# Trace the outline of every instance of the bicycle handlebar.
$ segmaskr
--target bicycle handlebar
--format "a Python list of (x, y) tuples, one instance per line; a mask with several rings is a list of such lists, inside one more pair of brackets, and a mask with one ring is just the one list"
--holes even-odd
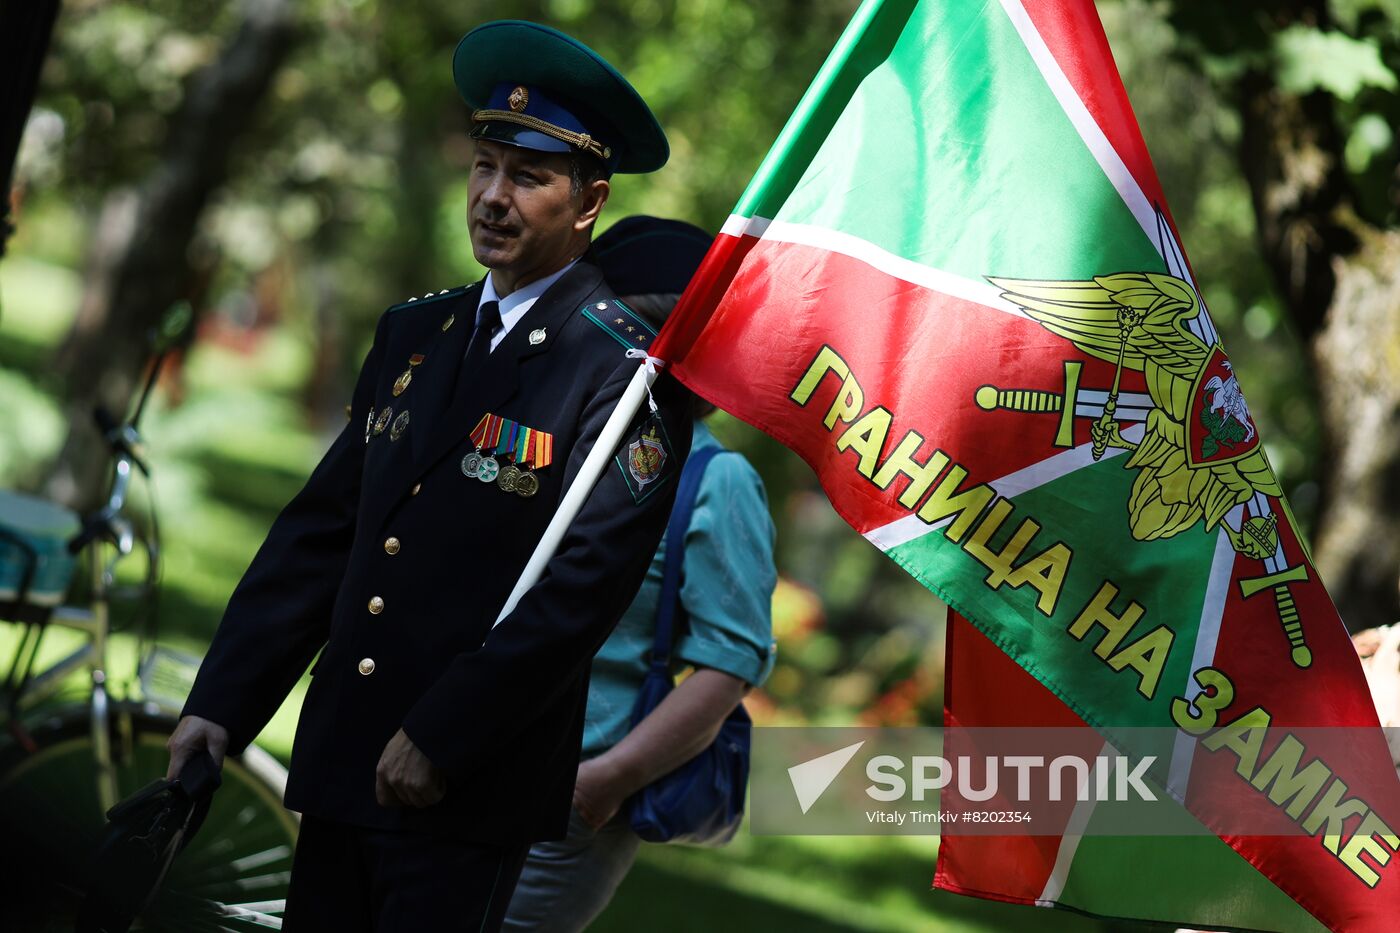
[(112, 486), (108, 501), (102, 508), (84, 518), (82, 529), (67, 545), (69, 552), (75, 554), (100, 537), (109, 537), (124, 554), (130, 550), (132, 537), (130, 525), (121, 517), (130, 481), (131, 467), (135, 467), (144, 475), (149, 476), (149, 470), (142, 459), (143, 453), (140, 437), (133, 424), (120, 424), (105, 406), (98, 405), (93, 411), (93, 417), (105, 443), (115, 458)]
[(67, 543), (67, 549), (70, 554), (77, 554), (100, 536), (107, 527), (106, 521), (98, 521), (93, 517), (84, 520), (81, 532)]
[(149, 475), (149, 471), (143, 459), (144, 453), (141, 443), (141, 439), (133, 424), (119, 423), (109, 410), (99, 404), (93, 411), (94, 420), (105, 442), (114, 455), (120, 458), (125, 457), (145, 475)]

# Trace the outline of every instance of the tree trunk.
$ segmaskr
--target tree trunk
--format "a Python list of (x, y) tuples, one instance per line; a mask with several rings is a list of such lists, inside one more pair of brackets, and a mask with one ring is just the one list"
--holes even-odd
[(1400, 305), (1400, 231), (1370, 229), (1357, 222), (1361, 245), (1357, 252), (1334, 262), (1338, 285), (1324, 326), (1310, 344), (1318, 378), (1329, 460), (1323, 476), (1323, 505), (1315, 537), (1317, 564), (1351, 632), (1400, 620), (1400, 406), (1400, 332), (1395, 311)]
[(0, 0), (0, 22), (6, 27), (0, 33), (0, 84), (7, 90), (0, 102), (0, 257), (4, 254), (7, 240), (13, 231), (10, 219), (10, 197), (13, 167), (36, 92), (40, 72), (51, 37), (53, 25), (59, 10), (59, 0)]
[(90, 414), (99, 403), (120, 416), (129, 405), (149, 344), (149, 334), (172, 303), (189, 295), (194, 283), (187, 250), (209, 197), (227, 180), (231, 145), (250, 124), (268, 86), (295, 43), (295, 5), (289, 0), (244, 0), (244, 21), (219, 58), (192, 78), (180, 109), (172, 121), (162, 156), (138, 190), (118, 191), (107, 198), (94, 232), (85, 279), (87, 284), (73, 329), (55, 361), (67, 380), (66, 410), (71, 430), (48, 481), (47, 495), (79, 507), (89, 505), (101, 494), (107, 466)]
[(1344, 142), (1335, 122), (1332, 97), (1318, 91), (1303, 97), (1284, 92), (1263, 72), (1250, 72), (1238, 84), (1242, 120), (1241, 163), (1251, 189), (1261, 246), (1288, 314), (1313, 360), (1324, 434), (1319, 480), (1322, 492), (1314, 538), (1314, 561), (1351, 632), (1400, 619), (1400, 384), (1400, 331), (1394, 310), (1400, 305), (1400, 230), (1378, 228), (1357, 217), (1343, 159)]

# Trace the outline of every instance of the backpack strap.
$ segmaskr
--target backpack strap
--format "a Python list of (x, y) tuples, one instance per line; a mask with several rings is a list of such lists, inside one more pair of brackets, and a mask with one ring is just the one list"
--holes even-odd
[(702, 477), (709, 462), (714, 456), (727, 451), (720, 447), (708, 447), (689, 456), (684, 465), (671, 515), (666, 530), (662, 580), (651, 660), (652, 670), (668, 671), (673, 640), (675, 617), (680, 604), (680, 588), (686, 537)]

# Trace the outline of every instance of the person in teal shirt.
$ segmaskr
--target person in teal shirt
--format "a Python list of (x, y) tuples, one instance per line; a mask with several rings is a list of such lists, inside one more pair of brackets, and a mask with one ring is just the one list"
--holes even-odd
[[(662, 540), (637, 597), (593, 659), (581, 757), (567, 839), (533, 845), (507, 914), (503, 930), (566, 933), (583, 929), (604, 909), (634, 861), (641, 840), (630, 829), (623, 804), (630, 795), (706, 749), (748, 689), (761, 684), (772, 670), (776, 648), (771, 635), (771, 599), (777, 576), (773, 559), (774, 529), (762, 483), (751, 463), (733, 451), (712, 458), (703, 475), (686, 537), (680, 598), (689, 621), (678, 631), (673, 656), (678, 667), (694, 670), (633, 730), (631, 714), (645, 675), (654, 636), (666, 542)], [(700, 264), (712, 238), (698, 228), (681, 222), (639, 216), (622, 219), (594, 242), (593, 252), (609, 283), (624, 303), (659, 326)], [(698, 399), (691, 453), (721, 445), (701, 419), (714, 408)]]

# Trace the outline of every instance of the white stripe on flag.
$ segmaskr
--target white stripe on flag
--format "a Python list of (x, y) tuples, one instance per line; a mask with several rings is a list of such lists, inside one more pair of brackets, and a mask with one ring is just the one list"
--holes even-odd
[(1156, 210), (1081, 99), (1042, 38), (1020, 0), (1000, 0), (1001, 5), (1012, 22), (1050, 89), (1089, 150), (1128, 208), (1138, 221), (1149, 241), (1161, 252), (1162, 244), (1158, 241)]
[(883, 552), (906, 544), (928, 533), (942, 529), (952, 522), (953, 516), (946, 517), (932, 524), (925, 522), (916, 515), (912, 514), (866, 532), (863, 536)]
[(1063, 892), (1078, 846), (1087, 827), (1096, 805), (1094, 789), (1097, 785), (1097, 772), (1106, 765), (1111, 768), (1119, 752), (1109, 743), (1105, 742), (1081, 792), (1089, 799), (1078, 799), (1060, 841), (1054, 865), (1040, 896), (1036, 902), (1038, 906), (1050, 907), (1055, 905)]
[(1089, 151), (1164, 260), (1168, 273), (1186, 281), (1196, 293), (1200, 302), (1200, 312), (1186, 325), (1208, 348), (1218, 341), (1218, 334), (1193, 275), (1187, 265), (1179, 242), (1164, 220), (1159, 220), (1155, 206), (1142, 189), (1059, 65), (1027, 13), (1021, 0), (999, 0), (1047, 84)]
[(987, 282), (969, 279), (909, 260), (887, 251), (866, 240), (846, 233), (809, 225), (772, 220), (758, 217), (747, 218), (732, 214), (721, 229), (721, 234), (732, 236), (754, 236), (770, 242), (809, 246), (855, 259), (888, 276), (1023, 319), (1029, 318), (1020, 307), (1002, 298), (1000, 290)]
[(748, 236), (762, 237), (770, 222), (768, 219), (756, 216), (752, 217), (746, 217), (739, 215), (730, 215), (725, 222), (720, 230), (720, 234), (736, 237)]
[[(1010, 499), (1017, 495), (1037, 488), (1101, 461), (1093, 460), (1091, 443), (1087, 443), (1050, 457), (990, 482), (990, 486), (1002, 497)], [(933, 524), (926, 523), (916, 515), (910, 515), (866, 532), (864, 536), (884, 552), (903, 545), (944, 527), (952, 521), (950, 517)], [(1139, 423), (1122, 430), (1122, 437), (1131, 442), (1139, 442), (1145, 431), (1145, 425)], [(1128, 452), (1122, 448), (1109, 448), (1102, 459), (1114, 457)]]
[[(1245, 509), (1256, 517), (1267, 518), (1273, 514), (1272, 507), (1266, 495), (1257, 491), (1247, 505)], [(1266, 570), (1271, 574), (1281, 572), (1286, 569), (1287, 565), (1284, 553), (1282, 539), (1278, 538), (1274, 553), (1263, 561)], [(1244, 528), (1242, 516), (1240, 528)]]
[[(1217, 541), (1213, 558), (1189, 671), (1193, 672), (1213, 663), (1236, 553), (1223, 527), (1217, 534)], [(1175, 737), (1168, 778), (1167, 793), (1184, 804), (1187, 794), (1196, 739), (1179, 730)], [(1193, 699), (1202, 692), (1189, 672), (1183, 695), (1188, 699)]]

